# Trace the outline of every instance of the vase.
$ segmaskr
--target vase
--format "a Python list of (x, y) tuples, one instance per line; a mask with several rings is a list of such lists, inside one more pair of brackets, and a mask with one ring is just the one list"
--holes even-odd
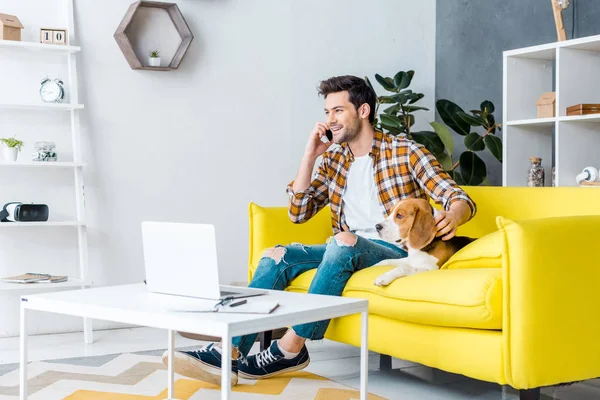
[(18, 153), (18, 149), (15, 147), (6, 147), (3, 149), (4, 161), (7, 162), (16, 162), (17, 160)]
[(154, 67), (160, 67), (161, 62), (161, 58), (159, 57), (149, 57), (149, 66)]
[(544, 169), (541, 165), (541, 158), (537, 157), (530, 157), (530, 166), (528, 172), (528, 176), (527, 185), (530, 187), (544, 187), (544, 180), (545, 176)]

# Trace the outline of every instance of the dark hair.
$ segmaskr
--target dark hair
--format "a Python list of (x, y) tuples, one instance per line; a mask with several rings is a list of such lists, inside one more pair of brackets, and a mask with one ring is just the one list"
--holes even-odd
[(349, 101), (358, 109), (362, 104), (367, 103), (370, 107), (369, 122), (373, 123), (375, 116), (376, 101), (377, 99), (376, 95), (373, 89), (367, 84), (365, 80), (355, 76), (344, 76), (332, 77), (326, 80), (320, 82), (319, 89), (319, 95), (322, 95), (326, 98), (328, 94), (344, 91), (348, 91), (349, 95)]

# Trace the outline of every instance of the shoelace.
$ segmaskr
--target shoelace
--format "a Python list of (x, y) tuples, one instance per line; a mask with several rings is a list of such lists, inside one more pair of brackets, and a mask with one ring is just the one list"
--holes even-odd
[(278, 360), (276, 356), (275, 356), (271, 353), (270, 348), (267, 349), (261, 352), (256, 355), (256, 362), (258, 367), (261, 368)]
[(197, 357), (199, 354), (211, 352), (213, 344), (211, 343), (207, 345), (206, 345), (198, 350), (194, 350), (192, 351)]

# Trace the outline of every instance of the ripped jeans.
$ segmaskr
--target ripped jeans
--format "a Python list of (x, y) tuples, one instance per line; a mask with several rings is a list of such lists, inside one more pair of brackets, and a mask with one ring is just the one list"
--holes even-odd
[[(263, 256), (259, 263), (249, 287), (266, 289), (283, 290), (288, 286), (291, 281), (303, 273), (312, 269), (318, 269), (307, 293), (338, 296), (342, 294), (346, 284), (354, 272), (367, 268), (385, 259), (402, 258), (408, 256), (405, 251), (390, 243), (379, 240), (372, 240), (357, 236), (356, 244), (350, 245), (337, 238), (333, 238), (323, 245), (307, 246), (300, 244), (294, 244), (286, 246), (276, 246), (280, 254), (271, 256)], [(291, 327), (297, 335), (306, 339), (319, 340), (323, 338), (329, 324), (329, 320), (298, 325)], [(256, 340), (257, 333), (233, 338), (232, 343), (245, 358)]]

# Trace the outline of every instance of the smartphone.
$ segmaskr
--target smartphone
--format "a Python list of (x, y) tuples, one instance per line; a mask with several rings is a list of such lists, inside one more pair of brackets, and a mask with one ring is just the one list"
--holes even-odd
[(331, 141), (333, 136), (332, 135), (332, 131), (329, 129), (327, 129), (326, 132), (326, 136), (329, 142), (330, 141)]

